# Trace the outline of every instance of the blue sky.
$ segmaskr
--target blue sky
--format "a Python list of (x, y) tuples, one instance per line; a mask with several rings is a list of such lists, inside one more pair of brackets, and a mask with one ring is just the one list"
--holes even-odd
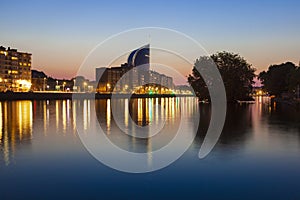
[(185, 33), (198, 41), (210, 53), (224, 50), (239, 53), (251, 63), (260, 71), (267, 68), (270, 64), (283, 62), (289, 60), (298, 64), (300, 57), (300, 1), (294, 1), (191, 1), (134, 1), (63, 1), (37, 1), (31, 0), (27, 1), (1, 1), (0, 24), (1, 29), (0, 33), (1, 45), (8, 46), (33, 53), (33, 68), (43, 70), (50, 75), (61, 78), (69, 78), (73, 76), (89, 51), (99, 43), (112, 35), (125, 30), (133, 28), (153, 26), (173, 29)]

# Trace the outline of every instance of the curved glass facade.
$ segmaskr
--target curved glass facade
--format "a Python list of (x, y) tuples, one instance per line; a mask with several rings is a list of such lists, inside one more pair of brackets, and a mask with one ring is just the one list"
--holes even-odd
[(150, 56), (150, 45), (148, 44), (144, 46), (131, 52), (128, 58), (127, 62), (129, 66), (136, 67), (142, 65), (148, 65), (147, 70), (149, 70)]

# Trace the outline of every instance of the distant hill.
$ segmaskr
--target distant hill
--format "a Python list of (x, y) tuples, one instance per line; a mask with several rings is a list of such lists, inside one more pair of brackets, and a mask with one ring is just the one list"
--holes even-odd
[(47, 78), (47, 76), (44, 72), (35, 70), (31, 70), (31, 78)]

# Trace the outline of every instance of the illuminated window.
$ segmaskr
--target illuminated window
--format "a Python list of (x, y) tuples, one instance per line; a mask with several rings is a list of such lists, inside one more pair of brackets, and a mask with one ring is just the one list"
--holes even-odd
[(10, 58), (13, 60), (18, 60), (18, 58), (13, 56)]
[(19, 65), (22, 66), (22, 63), (20, 61)]

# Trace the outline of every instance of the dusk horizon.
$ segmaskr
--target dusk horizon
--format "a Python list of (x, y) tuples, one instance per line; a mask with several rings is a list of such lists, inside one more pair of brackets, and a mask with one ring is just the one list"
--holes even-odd
[(129, 1), (113, 0), (109, 1), (83, 0), (50, 0), (6, 1), (0, 0), (0, 165), (0, 200), (29, 199), (191, 199), (300, 199), (300, 25), (300, 1), (287, 0), (243, 1), (234, 0), (226, 1), (219, 0), (205, 1), (192, 0), (182, 1), (137, 0)]
[[(236, 1), (225, 2), (221, 1), (200, 2), (196, 1), (182, 2), (158, 2), (153, 1), (135, 10), (135, 6), (125, 5), (120, 2), (96, 2), (84, 3), (80, 1), (74, 2), (63, 1), (43, 2), (30, 1), (26, 2), (21, 1), (14, 4), (2, 3), (3, 11), (0, 15), (2, 19), (0, 23), (2, 30), (0, 34), (1, 38), (1, 45), (32, 53), (32, 68), (43, 71), (53, 77), (70, 79), (74, 77), (83, 61), (90, 51), (99, 44), (111, 36), (132, 29), (146, 27), (159, 27), (172, 29), (183, 33), (197, 40), (209, 54), (225, 51), (238, 53), (257, 69), (257, 74), (266, 69), (273, 64), (279, 64), (290, 61), (298, 65), (300, 58), (298, 53), (300, 44), (298, 37), (300, 29), (297, 25), (300, 15), (296, 8), (300, 7), (300, 2), (290, 1), (279, 2), (267, 1), (262, 2), (258, 1), (243, 3)], [(15, 19), (16, 14), (11, 15), (10, 13), (24, 13), (21, 19)], [(190, 74), (190, 69), (182, 69), (181, 73), (185, 75)], [(144, 3), (135, 1), (131, 5), (141, 5)], [(91, 74), (88, 78), (95, 78)], [(178, 16), (174, 11), (178, 11)], [(170, 20), (172, 16), (175, 20)]]

